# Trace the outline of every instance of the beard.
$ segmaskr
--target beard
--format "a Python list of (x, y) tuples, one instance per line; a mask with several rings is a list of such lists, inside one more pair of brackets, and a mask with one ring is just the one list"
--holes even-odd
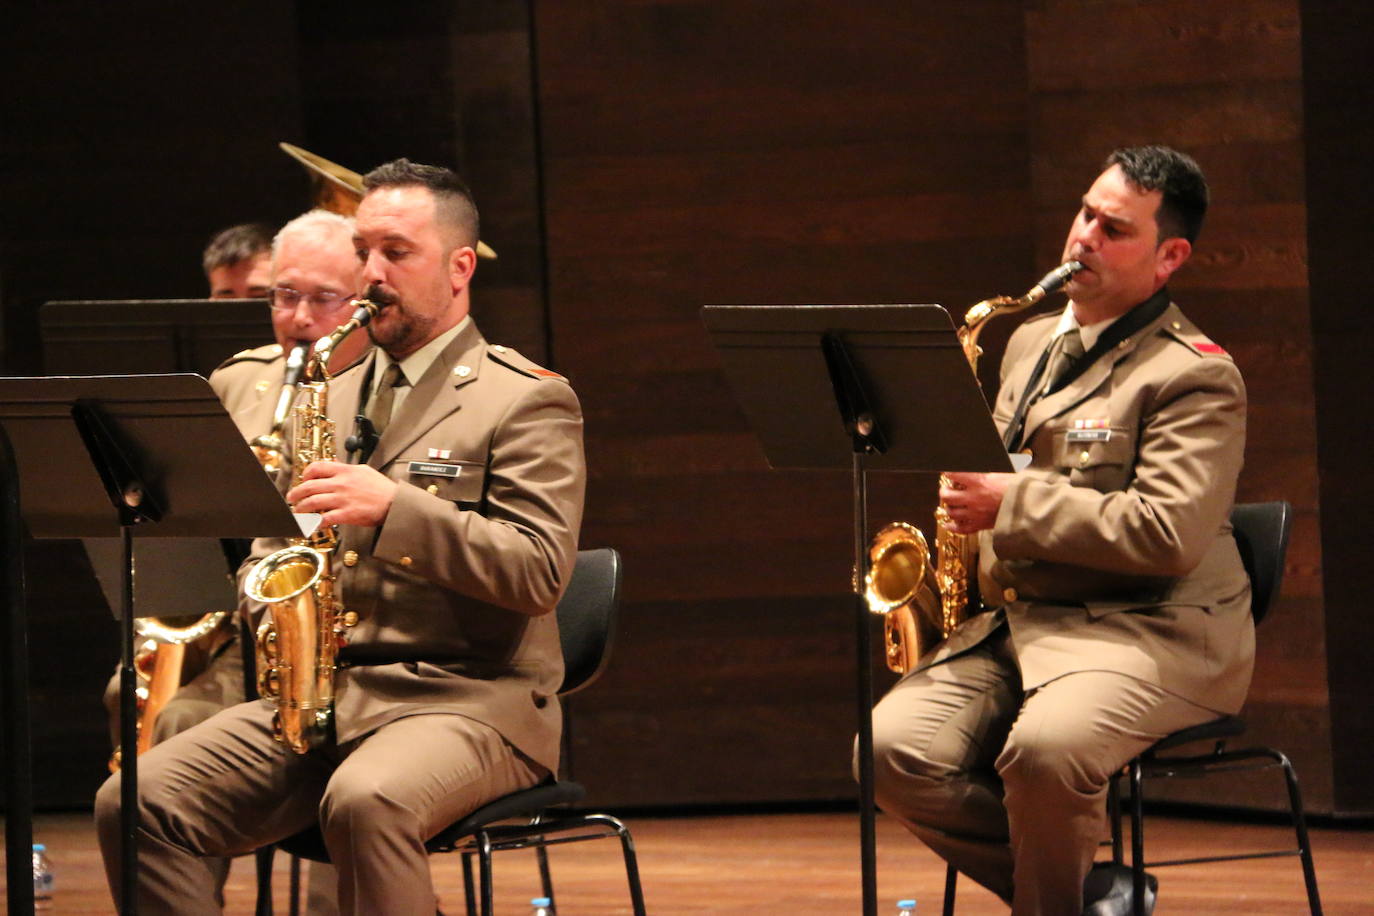
[(398, 296), (384, 292), (381, 288), (374, 285), (367, 288), (366, 297), (380, 306), (382, 311), (365, 328), (373, 343), (395, 359), (400, 359), (417, 350), (433, 337), (433, 328), (438, 322), (434, 316), (418, 314), (408, 309), (406, 303)]

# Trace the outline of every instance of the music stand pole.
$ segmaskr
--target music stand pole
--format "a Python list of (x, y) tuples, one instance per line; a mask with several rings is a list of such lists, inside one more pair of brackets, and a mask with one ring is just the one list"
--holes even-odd
[(862, 452), (856, 450), (853, 456), (853, 474), (855, 587), (854, 592), (856, 649), (856, 707), (860, 820), (860, 841), (863, 913), (867, 916), (875, 916), (877, 903), (874, 774), (872, 715), (871, 635), (869, 616), (863, 594), (863, 585), (866, 569), (867, 494)]
[(32, 847), (32, 793), (27, 626), (23, 574), (23, 533), (17, 466), (8, 433), (0, 426), (0, 539), (0, 576), (3, 580), (5, 607), (3, 660), (5, 665), (3, 714), (5, 718), (6, 764), (5, 768), (7, 911), (16, 914), (33, 912), (34, 904), (31, 870), (23, 867), (29, 863), (16, 853)]

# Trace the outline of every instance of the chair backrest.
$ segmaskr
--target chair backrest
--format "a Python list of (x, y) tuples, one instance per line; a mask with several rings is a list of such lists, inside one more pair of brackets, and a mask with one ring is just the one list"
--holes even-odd
[(1231, 517), (1235, 537), (1244, 566), (1251, 580), (1252, 593), (1251, 600), (1252, 615), (1256, 623), (1262, 621), (1279, 592), (1283, 576), (1285, 557), (1290, 535), (1292, 512), (1291, 505), (1285, 501), (1239, 504), (1233, 507)]
[(565, 675), (559, 693), (565, 695), (581, 689), (595, 680), (607, 663), (613, 638), (622, 576), (620, 555), (614, 548), (579, 550), (569, 584), (556, 609), (565, 668)]

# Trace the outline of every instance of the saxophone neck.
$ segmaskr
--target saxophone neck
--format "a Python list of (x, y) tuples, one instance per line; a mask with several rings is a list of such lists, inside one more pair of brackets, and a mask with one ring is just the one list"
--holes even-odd
[(971, 365), (976, 369), (981, 350), (976, 341), (984, 325), (996, 316), (1018, 312), (1037, 304), (1049, 294), (1058, 290), (1076, 273), (1085, 267), (1078, 260), (1070, 260), (1060, 265), (1045, 275), (1025, 294), (1017, 298), (1002, 296), (987, 299), (975, 304), (967, 310), (963, 327), (959, 329), (958, 336)]
[(355, 299), (352, 303), (355, 307), (354, 315), (328, 335), (317, 342), (307, 370), (307, 376), (312, 379), (325, 380), (329, 378), (328, 364), (336, 347), (351, 334), (359, 329), (367, 326), (380, 310), (380, 306), (370, 300), (364, 299)]

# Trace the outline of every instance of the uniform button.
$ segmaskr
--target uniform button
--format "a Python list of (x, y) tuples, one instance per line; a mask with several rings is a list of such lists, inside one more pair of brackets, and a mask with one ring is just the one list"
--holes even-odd
[(343, 614), (342, 618), (342, 622), (345, 627), (351, 627), (356, 626), (359, 621), (359, 614), (354, 611), (348, 611)]
[(460, 378), (464, 378), (471, 374), (471, 368), (466, 365), (458, 365), (453, 370), (453, 374)]
[(432, 495), (437, 495), (439, 491), (439, 488), (437, 484), (431, 484), (426, 487), (426, 492)]
[(1127, 347), (1129, 343), (1129, 338), (1120, 341), (1117, 345), (1119, 349), (1123, 349)]
[(1006, 602), (1015, 602), (1018, 598), (1018, 594), (1015, 588), (1006, 588), (1003, 593), (1003, 597)]
[(267, 380), (259, 380), (255, 385), (255, 389), (257, 393), (263, 393), (271, 386), (271, 382)]
[(505, 353), (508, 349), (503, 345), (493, 345), (492, 349), (500, 353)]
[(402, 556), (399, 560), (399, 564), (403, 567), (410, 567), (413, 563), (413, 559), (408, 556)]
[(348, 550), (344, 553), (343, 562), (346, 567), (354, 567), (357, 563), (359, 558), (357, 552), (353, 550)]
[(1090, 460), (1090, 453), (1085, 450), (1080, 453), (1079, 458), (1080, 466), (1086, 466)]
[(1181, 330), (1182, 328), (1181, 322), (1175, 321), (1170, 326), (1175, 330)]

